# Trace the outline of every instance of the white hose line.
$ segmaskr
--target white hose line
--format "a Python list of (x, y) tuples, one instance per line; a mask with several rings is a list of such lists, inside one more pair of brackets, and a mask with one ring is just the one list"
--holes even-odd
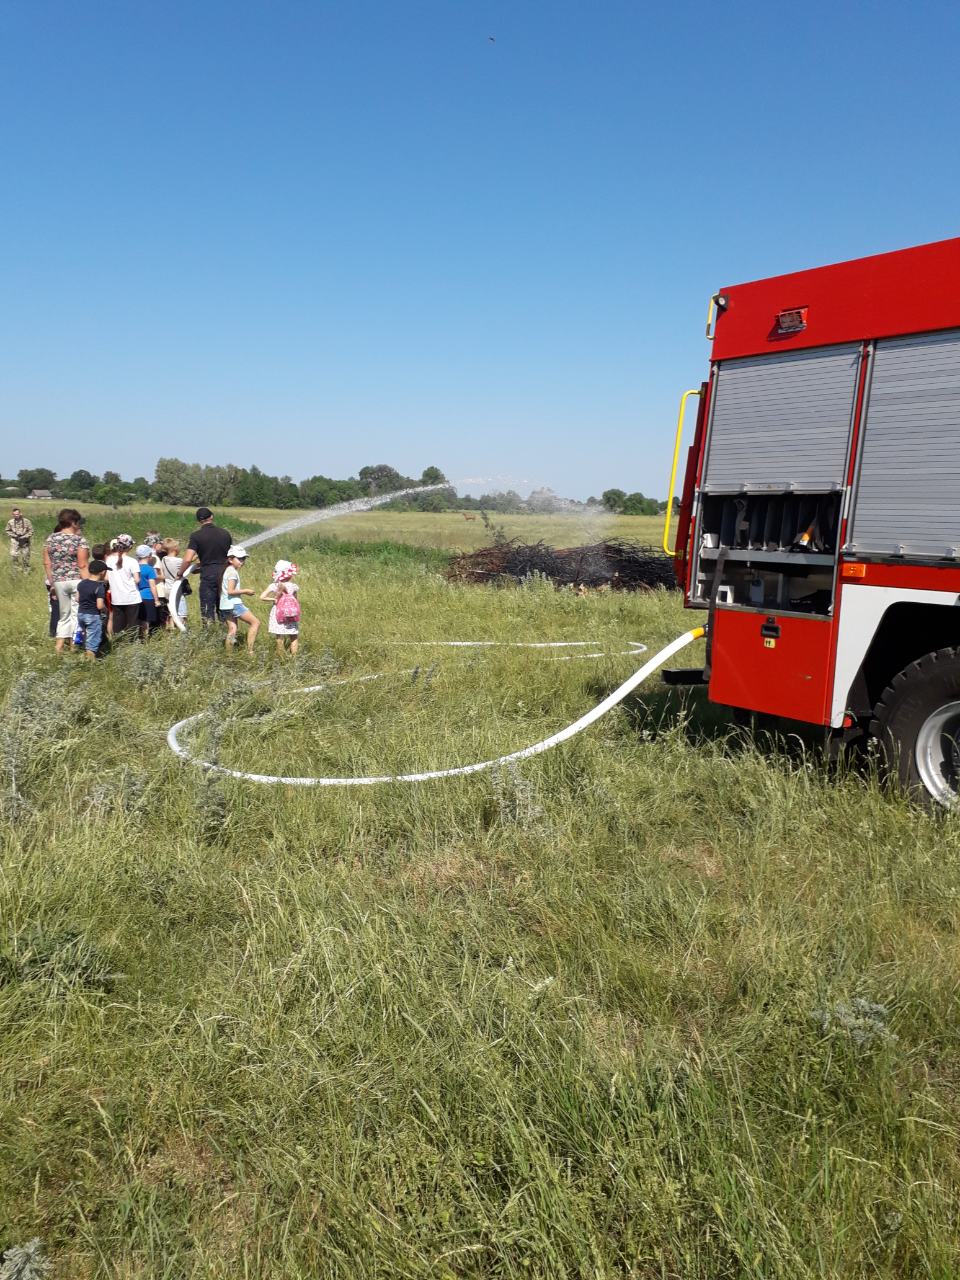
[(397, 499), (415, 494), (452, 489), (451, 485), (447, 482), (430, 485), (418, 485), (387, 493), (349, 500), (307, 513), (243, 539), (243, 544), (247, 548), (315, 523), (344, 516), (361, 513), (389, 503)]
[[(704, 634), (703, 627), (697, 627), (681, 635), (648, 661), (596, 706), (564, 729), (526, 748), (485, 761), (446, 769), (396, 775), (341, 777), (305, 777), (269, 775), (236, 770), (194, 757), (179, 741), (180, 733), (207, 716), (210, 712), (202, 712), (186, 718), (173, 725), (167, 735), (167, 743), (178, 756), (211, 772), (245, 781), (306, 787), (361, 786), (390, 783), (414, 783), (477, 773), (491, 768), (538, 755), (577, 735), (623, 700), (671, 657)], [(339, 681), (306, 687), (298, 692), (310, 692), (348, 681)], [(379, 677), (373, 675), (358, 679), (371, 680)]]

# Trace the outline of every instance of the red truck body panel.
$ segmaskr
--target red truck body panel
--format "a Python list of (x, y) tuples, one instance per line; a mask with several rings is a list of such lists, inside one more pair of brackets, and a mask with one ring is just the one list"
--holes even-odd
[[(815, 723), (824, 723), (829, 702), (834, 626), (829, 620), (720, 608), (715, 613), (711, 643), (712, 667), (709, 695), (712, 701), (780, 717)], [(779, 631), (777, 636), (764, 636), (763, 629)]]
[[(715, 360), (950, 328), (960, 323), (960, 238), (956, 238), (733, 286), (719, 291), (728, 303), (717, 315), (711, 359)], [(777, 334), (777, 316), (783, 311), (806, 308), (806, 328), (792, 334)]]

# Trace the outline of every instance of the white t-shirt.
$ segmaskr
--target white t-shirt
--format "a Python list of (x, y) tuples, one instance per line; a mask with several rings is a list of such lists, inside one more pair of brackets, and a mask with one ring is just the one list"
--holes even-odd
[(112, 605), (122, 605), (139, 604), (141, 600), (139, 585), (140, 572), (138, 562), (131, 556), (114, 552), (106, 558), (111, 599)]

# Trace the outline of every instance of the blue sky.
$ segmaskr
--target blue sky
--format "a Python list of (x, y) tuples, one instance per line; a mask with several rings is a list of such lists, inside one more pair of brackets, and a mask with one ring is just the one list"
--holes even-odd
[(381, 460), (414, 474), (433, 463), (476, 489), (528, 482), (583, 497), (613, 485), (663, 496), (677, 396), (705, 373), (707, 296), (722, 285), (958, 234), (957, 87), (960, 5), (943, 3), (704, 4), (342, 0), (0, 2), (0, 264), (5, 304), (0, 312), (0, 471), (35, 465), (150, 475), (157, 455), (259, 466), (274, 473), (346, 475)]

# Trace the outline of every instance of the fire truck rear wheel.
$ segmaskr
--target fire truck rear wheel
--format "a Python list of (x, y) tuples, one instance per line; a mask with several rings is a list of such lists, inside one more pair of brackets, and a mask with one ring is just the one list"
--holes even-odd
[(896, 676), (877, 702), (871, 724), (871, 735), (877, 739), (888, 776), (924, 804), (954, 807), (960, 799), (960, 648), (947, 648), (927, 655), (911, 664)]

